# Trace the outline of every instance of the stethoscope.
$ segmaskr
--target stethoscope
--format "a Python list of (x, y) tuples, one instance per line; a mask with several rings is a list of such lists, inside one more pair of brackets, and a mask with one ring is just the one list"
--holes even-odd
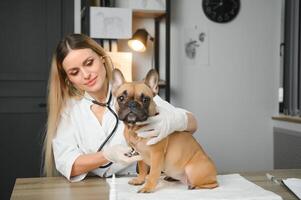
[[(85, 99), (92, 102), (94, 104), (104, 107), (108, 108), (108, 109), (114, 116), (116, 121), (114, 127), (111, 132), (106, 138), (104, 141), (99, 147), (97, 151), (98, 152), (102, 150), (103, 148), (108, 142), (112, 137), (116, 131), (117, 129), (119, 120), (117, 115), (115, 111), (111, 108), (110, 103), (111, 105), (112, 96), (112, 92), (110, 92), (108, 101), (106, 103), (102, 103), (97, 101), (93, 99), (87, 98), (89, 97), (84, 96)], [(100, 168), (106, 168), (113, 164), (114, 163), (110, 162), (109, 163), (103, 166), (98, 167)]]

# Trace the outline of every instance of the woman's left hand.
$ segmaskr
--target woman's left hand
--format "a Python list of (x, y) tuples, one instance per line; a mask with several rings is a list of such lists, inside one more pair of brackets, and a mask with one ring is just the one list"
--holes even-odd
[(147, 143), (147, 145), (151, 145), (155, 144), (172, 133), (176, 131), (182, 131), (186, 130), (187, 126), (187, 118), (186, 111), (182, 109), (178, 108), (176, 108), (172, 110), (168, 110), (162, 107), (158, 106), (157, 107), (158, 114), (154, 116), (149, 117), (146, 121), (137, 123), (137, 125), (145, 125), (137, 131), (138, 136), (140, 137), (147, 138), (151, 138)]
[(142, 160), (142, 159), (141, 155), (135, 155), (130, 157), (125, 155), (132, 151), (132, 149), (131, 147), (119, 144), (117, 144), (109, 147), (105, 147), (103, 151), (103, 156), (109, 161), (116, 163), (120, 163), (126, 165), (128, 165), (132, 163), (137, 161)]

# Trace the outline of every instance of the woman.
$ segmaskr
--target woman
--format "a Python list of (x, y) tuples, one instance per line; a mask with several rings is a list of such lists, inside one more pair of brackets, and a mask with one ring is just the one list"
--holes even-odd
[[(135, 161), (139, 160), (140, 156), (129, 158), (123, 155), (129, 150), (123, 137), (124, 124), (118, 120), (118, 126), (116, 131), (112, 138), (107, 142), (102, 150), (98, 151), (99, 146), (103, 143), (114, 127), (115, 121), (114, 115), (105, 107), (93, 104), (92, 100), (104, 103), (109, 101), (110, 106), (114, 109), (114, 105), (115, 99), (111, 99), (110, 85), (112, 66), (111, 61), (104, 50), (93, 40), (85, 35), (77, 34), (71, 34), (59, 42), (53, 57), (49, 81), (48, 108), (48, 115), (47, 130), (44, 145), (44, 171), (47, 176), (57, 175), (57, 171), (71, 181), (81, 181), (89, 172), (104, 177), (109, 176), (114, 173), (127, 174), (134, 171)], [(155, 137), (149, 143), (150, 145), (159, 141), (175, 130), (185, 130), (193, 132), (196, 130), (196, 121), (192, 114), (178, 108), (172, 106), (157, 96), (155, 101), (158, 106), (165, 114), (160, 114), (156, 117), (164, 118), (160, 122), (160, 129), (156, 128), (158, 120), (150, 120), (148, 127), (151, 131), (143, 130), (139, 134), (144, 137)], [(106, 165), (112, 161), (113, 165)]]

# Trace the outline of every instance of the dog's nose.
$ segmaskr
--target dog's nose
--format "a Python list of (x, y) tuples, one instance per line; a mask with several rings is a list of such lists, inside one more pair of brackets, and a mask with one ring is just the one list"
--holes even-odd
[(137, 103), (136, 101), (132, 100), (128, 102), (128, 107), (131, 109), (136, 108), (138, 104)]

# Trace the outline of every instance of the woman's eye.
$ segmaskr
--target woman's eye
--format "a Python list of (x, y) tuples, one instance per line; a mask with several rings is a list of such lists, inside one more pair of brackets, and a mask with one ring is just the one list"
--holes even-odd
[(117, 98), (119, 102), (123, 102), (124, 100), (124, 96), (120, 96)]
[(69, 73), (71, 76), (74, 76), (78, 74), (78, 71), (73, 71)]
[(93, 61), (94, 61), (92, 58), (90, 61), (89, 59), (86, 65), (89, 66), (93, 65)]

